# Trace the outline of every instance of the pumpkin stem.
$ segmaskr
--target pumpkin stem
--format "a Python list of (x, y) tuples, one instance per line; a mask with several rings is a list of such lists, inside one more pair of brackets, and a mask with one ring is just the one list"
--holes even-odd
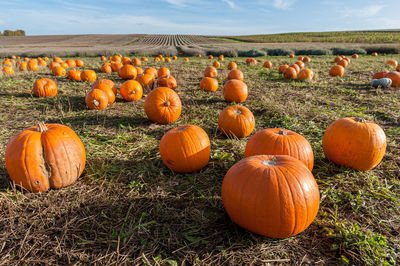
[(98, 107), (99, 105), (99, 101), (95, 100), (93, 100), (93, 102), (94, 106)]
[(280, 131), (276, 134), (283, 135), (288, 135), (288, 132), (284, 130), (278, 130)]
[(265, 166), (276, 166), (277, 164), (277, 160), (276, 162), (275, 156), (273, 159), (269, 160), (265, 160), (261, 161), (261, 164)]
[(169, 107), (171, 105), (169, 101), (165, 101), (167, 102), (164, 102), (164, 106), (167, 107)]
[(363, 118), (357, 117), (353, 119), (355, 120), (353, 121), (360, 122), (365, 122), (367, 121)]
[(44, 122), (40, 122), (38, 125), (38, 129), (37, 131), (41, 133), (46, 132), (48, 129), (45, 124)]
[(232, 112), (236, 115), (240, 115), (242, 112), (238, 109), (236, 109)]

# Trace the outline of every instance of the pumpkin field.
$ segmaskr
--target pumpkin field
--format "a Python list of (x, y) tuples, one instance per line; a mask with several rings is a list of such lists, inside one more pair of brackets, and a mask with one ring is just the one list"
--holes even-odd
[(217, 41), (200, 36), (167, 36), (150, 35), (121, 38), (121, 43), (148, 48), (162, 46), (178, 47), (176, 54), (152, 55), (141, 53), (131, 54), (120, 52), (98, 56), (33, 56), (17, 54), (2, 60), (0, 79), (0, 265), (64, 264), (135, 265), (212, 265), (319, 264), (394, 265), (400, 262), (400, 75), (396, 70), (399, 54), (321, 55), (300, 54), (276, 56), (232, 57), (209, 53), (195, 55), (185, 54), (185, 47), (211, 45)]

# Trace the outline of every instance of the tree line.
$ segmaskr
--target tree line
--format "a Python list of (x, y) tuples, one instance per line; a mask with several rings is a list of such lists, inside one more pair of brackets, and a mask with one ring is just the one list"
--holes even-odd
[(4, 30), (3, 33), (0, 31), (0, 36), (24, 36), (26, 35), (24, 30), (14, 30), (16, 31), (8, 30)]

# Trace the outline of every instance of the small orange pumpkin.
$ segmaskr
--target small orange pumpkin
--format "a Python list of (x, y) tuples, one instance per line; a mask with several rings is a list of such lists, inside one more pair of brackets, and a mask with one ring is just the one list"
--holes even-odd
[(158, 77), (169, 76), (170, 74), (170, 70), (166, 67), (161, 67), (158, 71), (157, 73)]
[(312, 80), (314, 76), (314, 74), (312, 70), (310, 69), (302, 69), (299, 73), (297, 77), (299, 81), (308, 80)]
[(105, 109), (108, 105), (108, 103), (109, 101), (105, 92), (101, 90), (97, 89), (92, 89), (94, 90), (90, 90), (86, 95), (85, 100), (86, 106), (90, 109), (100, 110)]
[(143, 89), (141, 85), (138, 81), (134, 80), (128, 80), (121, 85), (120, 89), (120, 93), (123, 98), (127, 101), (137, 101), (141, 99), (143, 94)]
[(213, 66), (216, 68), (220, 68), (221, 66), (222, 65), (218, 62), (220, 61), (214, 61)]
[(237, 68), (237, 64), (236, 63), (232, 61), (232, 63), (231, 61), (228, 65), (228, 70), (238, 69)]
[(286, 64), (284, 65), (279, 66), (278, 72), (281, 73), (282, 73), (290, 66)]
[(57, 95), (57, 86), (55, 82), (51, 79), (46, 78), (42, 78), (37, 80), (36, 80), (33, 86), (33, 88), (32, 92), (35, 96), (40, 97), (53, 97)]
[(218, 76), (218, 72), (216, 68), (213, 66), (209, 66), (205, 69), (204, 73), (204, 77), (208, 77), (215, 78)]
[(52, 72), (54, 76), (64, 76), (66, 75), (66, 71), (65, 68), (64, 68), (60, 66), (57, 66), (52, 68)]
[(286, 79), (296, 79), (297, 75), (296, 69), (293, 67), (289, 67), (285, 69), (283, 73), (283, 77)]
[(114, 94), (115, 95), (117, 95), (117, 87), (113, 81), (109, 79), (99, 79), (97, 80), (93, 83), (91, 88), (93, 89), (99, 84), (106, 84), (110, 87)]
[(11, 67), (5, 66), (7, 67), (3, 67), (2, 71), (4, 75), (13, 76), (15, 73), (14, 69)]
[(271, 67), (273, 66), (271, 61), (266, 61), (263, 65), (263, 67), (271, 69), (269, 68), (273, 68)]
[(96, 72), (93, 70), (86, 70), (88, 69), (81, 71), (81, 80), (83, 81), (92, 82), (96, 81), (97, 77)]
[(133, 65), (127, 64), (125, 65), (124, 65), (118, 70), (118, 74), (121, 78), (125, 80), (130, 79), (135, 79), (137, 75), (137, 70)]
[(74, 62), (76, 63), (76, 67), (83, 67), (84, 66), (84, 62), (82, 60), (78, 59)]
[(78, 70), (70, 69), (72, 70), (69, 70), (67, 75), (70, 80), (79, 81), (81, 80), (81, 72)]
[(215, 78), (205, 77), (201, 80), (200, 84), (200, 88), (205, 91), (217, 91), (218, 87), (218, 82)]
[(251, 111), (247, 108), (243, 106), (235, 105), (233, 106), (229, 106), (222, 110), (218, 118), (218, 126), (221, 131), (226, 135), (230, 137), (244, 138), (251, 134), (254, 128), (255, 124), (255, 120), (253, 115)]
[(144, 74), (137, 76), (136, 81), (138, 81), (141, 85), (143, 89), (152, 89), (154, 82), (154, 77), (150, 74)]
[(245, 101), (248, 95), (248, 90), (247, 86), (243, 81), (235, 79), (232, 79), (227, 81), (224, 85), (223, 90), (223, 95), (224, 99), (228, 102), (233, 102), (240, 103)]
[(340, 65), (336, 65), (332, 67), (329, 72), (329, 75), (334, 77), (338, 76), (340, 77), (344, 75), (344, 67)]
[(146, 98), (144, 104), (144, 108), (145, 112), (149, 119), (155, 122), (162, 124), (167, 124), (175, 122), (179, 117), (181, 113), (181, 102), (177, 93), (173, 90), (167, 87), (160, 87), (151, 91)]
[(169, 75), (170, 76), (163, 76), (158, 78), (157, 81), (157, 85), (160, 87), (168, 87), (174, 90), (177, 88), (177, 82), (175, 78), (173, 76)]
[(244, 76), (242, 72), (243, 71), (241, 71), (237, 69), (235, 69), (231, 70), (228, 74), (228, 78), (229, 80), (233, 79), (237, 79), (242, 81), (244, 80)]
[(108, 100), (108, 104), (113, 104), (115, 101), (116, 96), (113, 91), (109, 84), (103, 83), (98, 83), (92, 86), (92, 90), (96, 90), (95, 89), (103, 91), (106, 95)]

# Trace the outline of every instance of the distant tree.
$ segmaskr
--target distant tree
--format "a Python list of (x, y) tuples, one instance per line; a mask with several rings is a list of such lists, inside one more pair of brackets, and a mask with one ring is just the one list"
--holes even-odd
[(26, 35), (24, 30), (18, 30), (14, 31), (8, 30), (4, 30), (4, 31), (3, 35), (6, 36), (24, 36)]

